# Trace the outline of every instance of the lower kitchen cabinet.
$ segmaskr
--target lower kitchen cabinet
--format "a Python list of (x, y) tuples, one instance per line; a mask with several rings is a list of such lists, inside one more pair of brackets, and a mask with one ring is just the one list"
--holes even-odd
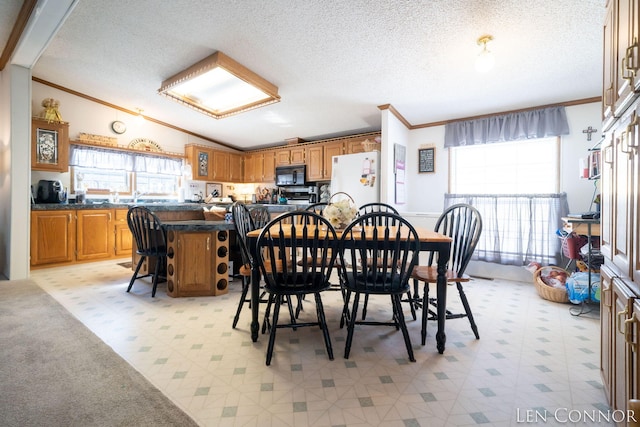
[(37, 266), (64, 263), (69, 263), (75, 260), (76, 236), (76, 226), (75, 211), (69, 210), (55, 210), (53, 211), (31, 211), (30, 241), (30, 266)]
[(77, 262), (85, 262), (130, 256), (132, 252), (132, 237), (126, 222), (127, 209), (59, 209), (49, 211), (31, 211), (30, 262), (31, 267), (44, 267)]
[(114, 226), (115, 230), (115, 255), (119, 257), (122, 256), (127, 256), (131, 255), (133, 246), (133, 238), (127, 223), (127, 209), (115, 209), (115, 222)]
[(98, 210), (80, 210), (76, 211), (77, 219), (77, 260), (82, 261), (105, 259), (115, 256), (115, 231), (113, 228), (113, 216), (114, 214), (112, 209)]

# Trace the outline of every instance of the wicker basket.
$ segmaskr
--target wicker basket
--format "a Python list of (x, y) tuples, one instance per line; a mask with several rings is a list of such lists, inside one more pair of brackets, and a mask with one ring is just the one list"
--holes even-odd
[(381, 142), (379, 141), (366, 139), (361, 143), (365, 152), (378, 151), (382, 150), (381, 149)]
[(547, 267), (542, 267), (535, 271), (533, 275), (533, 282), (540, 297), (550, 301), (562, 303), (568, 303), (569, 301), (566, 289), (553, 287), (546, 284), (542, 281), (541, 275), (544, 270), (553, 270), (562, 271), (568, 274), (564, 269), (554, 266), (545, 266)]

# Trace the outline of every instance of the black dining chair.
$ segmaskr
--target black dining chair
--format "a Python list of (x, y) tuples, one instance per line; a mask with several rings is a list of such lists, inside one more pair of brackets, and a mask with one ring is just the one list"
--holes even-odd
[[(273, 220), (263, 228), (257, 240), (258, 265), (265, 281), (265, 290), (273, 296), (273, 312), (266, 358), (266, 364), (270, 365), (273, 354), (277, 329), (285, 328), (296, 328), (310, 326), (319, 326), (323, 333), (324, 340), (329, 359), (333, 361), (333, 351), (321, 296), (322, 292), (330, 287), (329, 279), (336, 256), (338, 242), (335, 231), (328, 220), (312, 212), (299, 210), (286, 213)], [(315, 297), (317, 320), (299, 321), (292, 316), (290, 323), (283, 324), (279, 322), (279, 313), (281, 305), (293, 296), (302, 297), (311, 293)], [(298, 260), (302, 260), (302, 265), (298, 265)]]
[(305, 208), (306, 212), (307, 211), (313, 212), (319, 215), (322, 215), (325, 208), (327, 207), (328, 203), (326, 202), (319, 202), (310, 205)]
[[(255, 207), (249, 208), (244, 204), (240, 202), (234, 202), (231, 207), (231, 211), (239, 247), (243, 264), (239, 269), (239, 274), (242, 279), (242, 285), (241, 294), (236, 313), (231, 327), (235, 329), (239, 320), (242, 309), (245, 305), (250, 305), (251, 299), (247, 296), (251, 285), (252, 269), (252, 259), (248, 245), (248, 241), (246, 236), (248, 232), (264, 227), (269, 221), (269, 211), (264, 207)], [(260, 298), (260, 302), (269, 303), (268, 299), (264, 299), (264, 291)], [(267, 324), (263, 323), (263, 334)]]
[[(148, 208), (140, 206), (134, 206), (129, 209), (127, 213), (127, 223), (136, 244), (136, 254), (140, 257), (126, 292), (130, 292), (135, 281), (140, 278), (153, 276), (152, 283), (152, 297), (155, 297), (157, 286), (159, 279), (166, 268), (167, 247), (166, 240), (166, 232), (163, 228), (161, 222), (155, 214), (151, 212)], [(155, 260), (155, 265), (154, 272), (141, 275), (138, 275), (139, 271), (145, 260)]]
[(399, 212), (392, 206), (388, 204), (380, 202), (374, 202), (368, 203), (363, 205), (359, 207), (358, 212), (360, 216), (365, 215), (369, 213), (380, 212), (386, 212), (393, 213), (399, 216)]
[[(345, 345), (345, 359), (349, 356), (356, 325), (382, 325), (391, 326), (401, 329), (410, 360), (415, 361), (410, 338), (408, 333), (400, 297), (408, 291), (411, 273), (418, 261), (419, 247), (419, 239), (416, 230), (408, 221), (396, 214), (385, 212), (373, 212), (357, 218), (343, 231), (339, 246), (342, 278), (346, 292), (345, 304), (343, 310), (343, 318), (346, 318), (348, 333)], [(392, 310), (392, 320), (357, 320), (358, 306), (361, 295), (386, 295), (390, 297)], [(352, 307), (348, 306), (353, 295)], [(368, 226), (369, 224), (379, 224), (375, 227)]]
[[(363, 216), (370, 213), (385, 212), (392, 213), (399, 216), (399, 212), (392, 206), (388, 204), (380, 202), (372, 202), (363, 205), (359, 207), (358, 212), (358, 216)], [(368, 305), (369, 295), (365, 295), (364, 300), (362, 314), (362, 320), (366, 320), (367, 309)], [(368, 220), (367, 225), (379, 225), (374, 223), (376, 219), (382, 221), (382, 217), (372, 217)], [(415, 310), (412, 310), (413, 319), (416, 320)]]
[[(479, 240), (482, 229), (482, 219), (478, 210), (473, 206), (466, 204), (455, 204), (446, 209), (436, 222), (435, 231), (448, 236), (452, 238), (450, 258), (446, 274), (447, 282), (451, 284), (455, 283), (464, 309), (464, 313), (456, 313), (446, 310), (446, 320), (452, 319), (467, 318), (475, 337), (479, 340), (479, 332), (463, 287), (463, 283), (470, 281), (470, 277), (466, 275), (465, 271)], [(415, 290), (418, 282), (424, 282), (424, 287), (422, 301), (422, 342), (424, 346), (426, 339), (427, 320), (437, 320), (437, 313), (428, 307), (437, 308), (436, 298), (429, 298), (429, 283), (437, 283), (437, 269), (435, 265), (435, 257), (433, 253), (429, 255), (428, 265), (419, 265), (411, 272)]]

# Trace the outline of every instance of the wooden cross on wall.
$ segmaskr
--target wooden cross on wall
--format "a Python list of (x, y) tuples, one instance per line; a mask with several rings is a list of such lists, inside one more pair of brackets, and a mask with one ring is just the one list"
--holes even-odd
[(594, 133), (598, 130), (591, 127), (593, 126), (589, 126), (588, 128), (582, 131), (582, 132), (587, 134), (587, 141), (591, 141), (592, 133)]

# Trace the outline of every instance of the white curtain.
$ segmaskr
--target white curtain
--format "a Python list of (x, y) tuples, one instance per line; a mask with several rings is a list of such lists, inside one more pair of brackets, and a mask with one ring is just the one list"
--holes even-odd
[(472, 259), (501, 264), (523, 266), (534, 261), (539, 262), (543, 265), (561, 265), (561, 241), (555, 232), (562, 227), (561, 217), (568, 214), (568, 205), (566, 193), (558, 194), (512, 195), (479, 195), (445, 194), (445, 208), (457, 203), (470, 204), (479, 210), (483, 223), (482, 233)]
[(104, 169), (123, 170), (133, 172), (159, 173), (178, 176), (182, 175), (182, 160), (165, 157), (154, 156), (147, 154), (127, 152), (95, 147), (77, 146), (71, 145), (70, 165), (91, 168)]

